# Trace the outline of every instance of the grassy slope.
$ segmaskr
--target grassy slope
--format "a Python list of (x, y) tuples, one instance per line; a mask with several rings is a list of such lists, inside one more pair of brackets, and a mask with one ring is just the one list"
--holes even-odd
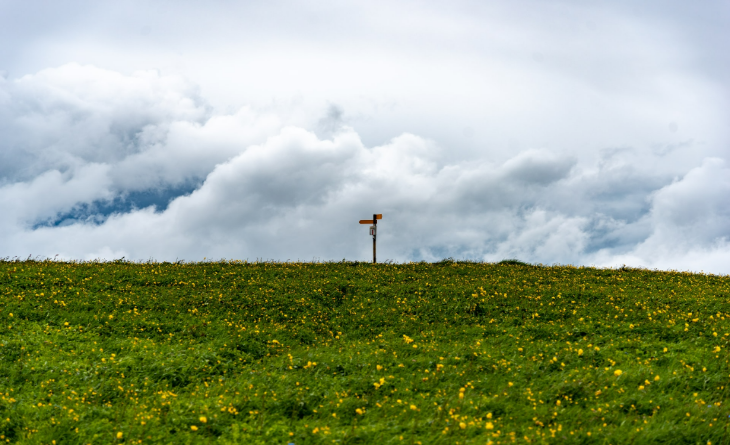
[(730, 378), (727, 349), (730, 338), (730, 278), (685, 273), (462, 263), (374, 265), (359, 263), (300, 264), (226, 263), (171, 264), (14, 262), (0, 262), (0, 439), (26, 443), (140, 443), (347, 443), (504, 443), (548, 440), (569, 443), (718, 443), (728, 437)]

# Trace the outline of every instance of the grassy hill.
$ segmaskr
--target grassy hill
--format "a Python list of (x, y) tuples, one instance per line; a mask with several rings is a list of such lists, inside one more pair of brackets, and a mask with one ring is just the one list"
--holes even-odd
[(393, 265), (358, 263), (244, 263), (238, 262), (174, 263), (76, 263), (0, 261), (0, 440), (12, 443), (316, 443), (441, 444), (558, 442), (567, 443), (720, 443), (730, 437), (730, 367), (727, 356), (730, 337), (730, 277), (644, 270), (530, 266), (513, 261), (503, 264), (441, 262)]

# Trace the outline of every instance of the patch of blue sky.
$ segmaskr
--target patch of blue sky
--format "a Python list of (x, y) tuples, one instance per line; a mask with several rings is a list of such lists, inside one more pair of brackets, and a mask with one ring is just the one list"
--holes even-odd
[(200, 182), (187, 182), (182, 184), (168, 187), (131, 192), (127, 192), (110, 200), (99, 200), (88, 203), (79, 204), (69, 211), (59, 213), (52, 218), (37, 222), (32, 226), (33, 230), (42, 227), (57, 227), (71, 225), (77, 223), (103, 224), (110, 215), (128, 213), (153, 206), (156, 212), (162, 212), (166, 210), (171, 202), (177, 198), (190, 194), (200, 186)]

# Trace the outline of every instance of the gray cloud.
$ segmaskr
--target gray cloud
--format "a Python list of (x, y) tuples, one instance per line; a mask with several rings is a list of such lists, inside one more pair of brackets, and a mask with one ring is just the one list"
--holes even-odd
[[(45, 170), (28, 179), (10, 175), (0, 190), (0, 204), (6, 210), (0, 220), (4, 230), (3, 251), (12, 255), (36, 254), (74, 258), (114, 257), (172, 259), (181, 258), (366, 259), (369, 251), (367, 234), (356, 222), (377, 210), (385, 215), (380, 237), (384, 256), (396, 260), (435, 260), (447, 256), (484, 260), (518, 257), (532, 262), (616, 265), (620, 260), (637, 265), (680, 264), (685, 256), (708, 251), (708, 261), (693, 260), (708, 270), (722, 272), (730, 231), (726, 201), (730, 191), (728, 168), (722, 159), (709, 158), (676, 179), (636, 163), (636, 149), (607, 150), (595, 163), (581, 163), (574, 156), (543, 149), (524, 150), (501, 162), (448, 161), (444, 147), (417, 135), (403, 134), (380, 146), (367, 147), (354, 129), (342, 126), (326, 140), (303, 128), (282, 125), (275, 116), (244, 109), (228, 114), (202, 113), (200, 106), (179, 112), (178, 104), (196, 103), (184, 96), (195, 89), (179, 89), (179, 82), (160, 87), (159, 76), (126, 78), (101, 71), (105, 90), (115, 90), (114, 82), (138, 82), (152, 97), (156, 118), (141, 119), (123, 112), (128, 103), (116, 104), (105, 95), (88, 96), (80, 105), (69, 99), (53, 113), (58, 121), (71, 122), (76, 115), (81, 123), (69, 142), (41, 112), (31, 135), (41, 141), (56, 136), (56, 157), (16, 159), (16, 169)], [(114, 202), (140, 190), (153, 190), (200, 178), (200, 183), (161, 209), (128, 207), (102, 215), (58, 221), (59, 215), (102, 202)], [(34, 97), (30, 83), (53, 84), (53, 75), (64, 76), (68, 66), (55, 71), (47, 70), (42, 78), (26, 77), (24, 94)], [(82, 111), (107, 104), (106, 114), (89, 122)], [(11, 103), (25, 100), (19, 89), (7, 88)], [(87, 155), (73, 143), (96, 148), (102, 153)], [(99, 69), (74, 66), (72, 70), (99, 74)], [(118, 136), (115, 128), (129, 128), (127, 140)], [(69, 98), (70, 92), (58, 87), (53, 94)], [(135, 140), (131, 151), (118, 141)], [(656, 261), (660, 251), (665, 263)]]
[(0, 5), (0, 39), (15, 42), (0, 49), (0, 173), (0, 255), (60, 254), (66, 257), (189, 258), (368, 259), (370, 239), (356, 221), (378, 211), (386, 215), (380, 234), (382, 258), (435, 260), (447, 257), (495, 260), (513, 256), (528, 261), (607, 265), (622, 264), (728, 272), (727, 162), (730, 144), (728, 89), (727, 6), (716, 3), (689, 6), (681, 2), (577, 2), (499, 1), (326, 3), (130, 2), (108, 5), (73, 0), (60, 8), (54, 2)]
[(528, 151), (518, 155), (506, 162), (504, 166), (506, 170), (506, 179), (520, 181), (528, 184), (532, 184), (544, 186), (559, 180), (565, 178), (575, 164), (575, 160), (568, 158), (563, 158), (556, 156), (552, 153), (543, 151)]
[(69, 64), (15, 80), (0, 83), (4, 105), (0, 110), (0, 128), (6, 136), (0, 143), (0, 150), (3, 154), (3, 166), (0, 174), (4, 180), (28, 179), (50, 168), (69, 169), (88, 163), (115, 163), (155, 145), (164, 137), (171, 123), (180, 120), (190, 123), (201, 123), (206, 117), (206, 110), (195, 89), (180, 78), (160, 76), (157, 72), (141, 72), (128, 76), (94, 67)]
[(327, 114), (318, 121), (316, 131), (317, 136), (321, 138), (327, 138), (332, 136), (341, 130), (342, 130), (345, 124), (344, 117), (344, 110), (340, 107), (334, 104), (330, 104), (327, 109)]
[[(657, 229), (654, 236), (663, 238), (661, 244), (679, 246), (683, 244), (702, 245), (721, 240), (730, 241), (730, 168), (725, 161), (717, 158), (708, 158), (699, 166), (692, 169), (681, 179), (655, 192), (651, 198), (652, 204), (651, 217)], [(651, 236), (648, 242), (652, 241)]]

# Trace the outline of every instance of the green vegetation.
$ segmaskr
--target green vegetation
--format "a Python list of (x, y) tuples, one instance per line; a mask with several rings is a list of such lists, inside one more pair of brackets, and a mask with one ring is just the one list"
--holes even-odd
[(534, 266), (512, 261), (499, 265), (445, 261), (436, 264), (298, 263), (75, 263), (1, 260), (0, 266), (0, 440), (12, 443), (210, 443), (315, 444), (322, 443), (435, 444), (559, 442), (564, 443), (721, 443), (729, 437), (730, 368), (727, 351), (730, 338), (730, 277), (689, 273)]

